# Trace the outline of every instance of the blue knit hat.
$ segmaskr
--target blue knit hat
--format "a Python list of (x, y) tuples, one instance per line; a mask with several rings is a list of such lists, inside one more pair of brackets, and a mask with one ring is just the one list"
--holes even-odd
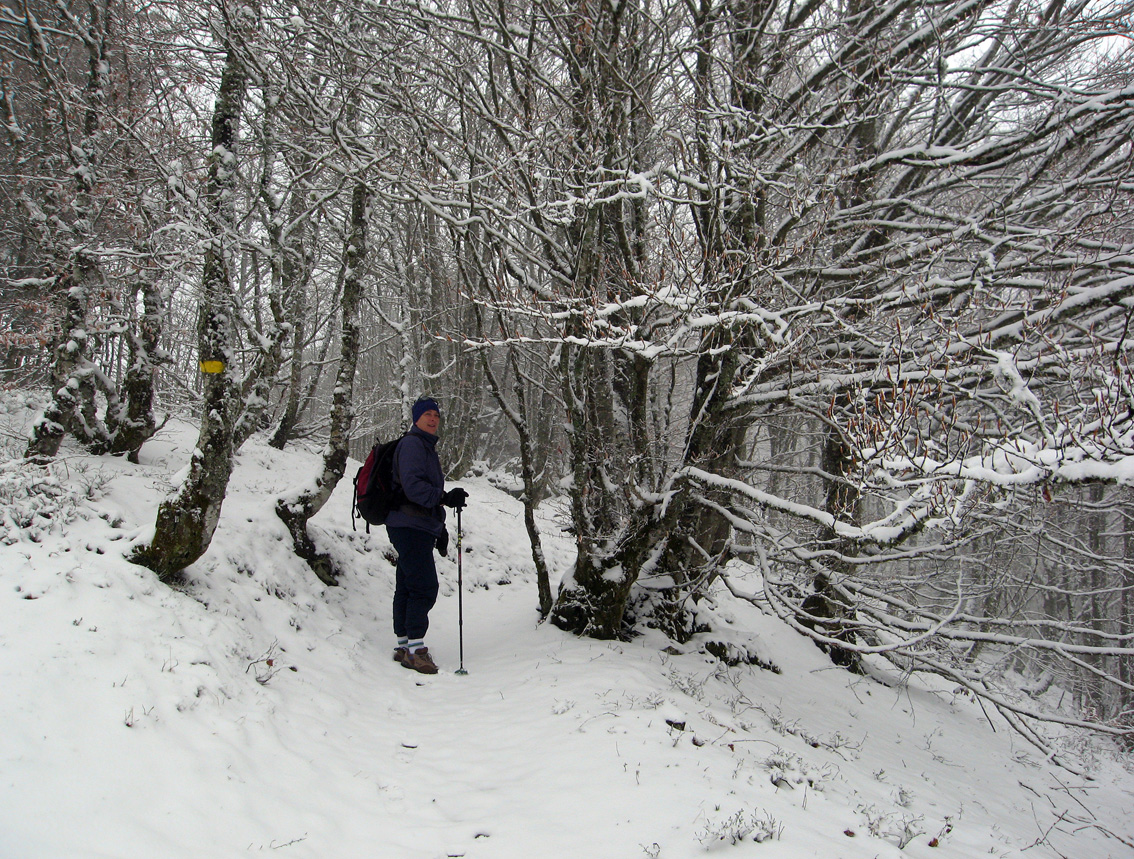
[(424, 397), (417, 400), (412, 407), (412, 422), (415, 424), (426, 411), (432, 410), (437, 411), (440, 415), (440, 408), (437, 402), (433, 398)]

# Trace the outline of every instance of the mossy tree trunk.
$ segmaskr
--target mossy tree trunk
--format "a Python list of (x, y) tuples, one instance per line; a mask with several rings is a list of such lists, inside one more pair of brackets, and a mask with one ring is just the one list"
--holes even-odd
[(609, 195), (608, 183), (617, 184), (623, 175), (647, 169), (653, 120), (647, 107), (652, 81), (644, 46), (648, 24), (640, 4), (596, 5), (575, 2), (567, 7), (572, 33), (581, 34), (573, 45), (567, 94), (574, 151), (566, 183), (579, 202), (563, 232), (570, 262), (563, 274), (568, 283), (559, 356), (559, 381), (567, 417), (567, 433), (572, 469), (570, 510), (578, 550), (574, 569), (564, 578), (549, 620), (558, 627), (598, 638), (620, 638), (629, 594), (642, 568), (656, 521), (643, 496), (656, 489), (649, 455), (648, 394), (651, 360), (631, 350), (603, 343), (600, 325), (635, 325), (634, 310), (627, 307), (606, 320), (595, 320), (591, 309), (631, 298), (649, 288), (650, 260), (646, 252), (647, 208), (641, 196)]
[(212, 122), (208, 185), (206, 195), (210, 238), (205, 247), (201, 294), (198, 315), (198, 351), (203, 380), (202, 413), (199, 435), (186, 478), (178, 491), (159, 506), (154, 535), (148, 544), (137, 546), (130, 559), (153, 570), (164, 581), (170, 581), (206, 552), (217, 526), (233, 465), (235, 422), (241, 407), (241, 390), (234, 373), (236, 308), (227, 248), (234, 225), (233, 195), (237, 176), (237, 137), (247, 86), (247, 72), (230, 35)]

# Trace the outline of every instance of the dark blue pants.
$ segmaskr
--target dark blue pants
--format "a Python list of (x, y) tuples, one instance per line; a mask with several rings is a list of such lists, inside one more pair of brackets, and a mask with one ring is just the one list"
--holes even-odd
[(414, 528), (387, 526), (387, 533), (398, 555), (393, 603), (393, 631), (398, 638), (406, 637), (412, 640), (423, 639), (428, 629), (428, 614), (436, 601), (439, 589), (437, 573), (433, 554), (436, 538), (429, 532)]

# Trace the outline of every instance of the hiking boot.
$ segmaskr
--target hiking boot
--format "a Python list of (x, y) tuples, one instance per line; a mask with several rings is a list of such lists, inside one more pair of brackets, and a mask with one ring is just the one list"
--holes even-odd
[(427, 648), (423, 647), (414, 652), (410, 653), (403, 657), (402, 662), (403, 667), (417, 671), (424, 674), (436, 674), (439, 670), (430, 655)]
[(409, 655), (409, 651), (407, 647), (397, 647), (393, 652), (393, 658), (395, 662), (404, 663), (405, 658)]

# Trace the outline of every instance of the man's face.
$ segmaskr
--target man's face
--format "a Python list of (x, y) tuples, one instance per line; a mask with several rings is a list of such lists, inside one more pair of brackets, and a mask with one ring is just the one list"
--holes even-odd
[(438, 431), (441, 418), (438, 410), (427, 410), (420, 416), (415, 425), (420, 429), (432, 435), (436, 435)]

